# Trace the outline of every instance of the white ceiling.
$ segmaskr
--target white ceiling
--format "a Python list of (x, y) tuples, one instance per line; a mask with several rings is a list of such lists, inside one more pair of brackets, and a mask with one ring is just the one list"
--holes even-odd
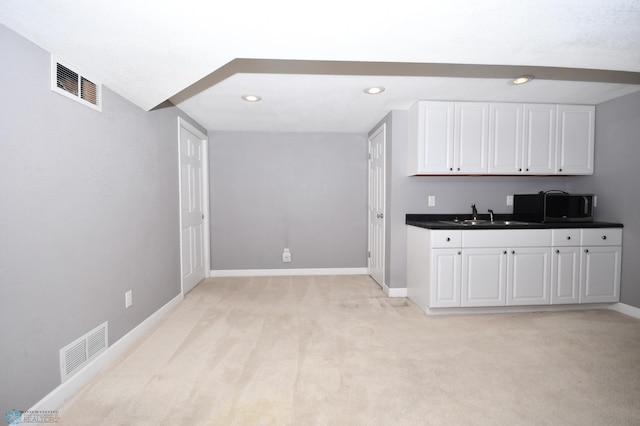
[[(534, 2), (494, 0), (407, 0), (391, 4), (386, 0), (328, 0), (312, 3), (295, 0), (236, 0), (232, 1), (176, 0), (141, 1), (121, 0), (0, 0), (0, 22), (146, 110), (151, 110), (169, 99), (209, 130), (366, 132), (391, 109), (405, 109), (418, 99), (483, 100), (597, 104), (640, 89), (640, 0), (538, 0)], [(511, 74), (536, 73), (536, 80), (524, 86), (509, 85), (506, 77)], [(363, 94), (364, 87), (382, 84), (387, 91), (375, 96)], [(246, 103), (239, 96), (249, 93), (260, 95), (264, 99), (258, 103)], [(428, 64), (461, 64), (439, 68)], [(495, 67), (475, 68), (468, 64), (491, 65)], [(593, 73), (588, 70), (608, 70), (612, 73)]]

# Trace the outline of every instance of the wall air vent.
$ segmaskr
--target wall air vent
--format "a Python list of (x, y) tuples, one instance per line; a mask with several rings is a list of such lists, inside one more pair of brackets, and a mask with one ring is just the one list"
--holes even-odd
[(108, 322), (105, 322), (60, 350), (60, 363), (61, 379), (63, 383), (74, 374), (86, 365), (101, 353), (108, 348)]
[(90, 79), (83, 75), (72, 67), (63, 63), (52, 55), (52, 73), (51, 86), (52, 90), (67, 97), (77, 101), (96, 110), (101, 111), (101, 85), (96, 83), (94, 79)]

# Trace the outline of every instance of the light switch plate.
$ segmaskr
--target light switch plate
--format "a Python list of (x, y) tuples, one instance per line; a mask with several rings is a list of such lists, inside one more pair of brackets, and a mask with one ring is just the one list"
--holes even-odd
[(431, 207), (435, 206), (436, 205), (436, 201), (435, 196), (431, 195), (429, 196), (428, 197), (428, 206)]
[(513, 195), (507, 195), (506, 200), (506, 205), (508, 206), (512, 206), (513, 204)]

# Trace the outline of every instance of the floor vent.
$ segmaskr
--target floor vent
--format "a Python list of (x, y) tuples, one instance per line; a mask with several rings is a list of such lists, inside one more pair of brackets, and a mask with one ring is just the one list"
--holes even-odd
[(60, 350), (60, 363), (61, 379), (63, 383), (74, 374), (105, 350), (108, 348), (108, 322), (105, 322)]
[(51, 66), (52, 64), (52, 72), (51, 86), (52, 90), (67, 97), (75, 100), (85, 105), (95, 109), (101, 111), (101, 85), (94, 82), (94, 79), (90, 79), (68, 65), (63, 63), (52, 55)]

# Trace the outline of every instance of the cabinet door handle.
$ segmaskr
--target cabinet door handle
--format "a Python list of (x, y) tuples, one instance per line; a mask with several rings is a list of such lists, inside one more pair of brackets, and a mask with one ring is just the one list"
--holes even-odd
[(506, 249), (504, 252), (503, 250), (503, 254), (507, 254), (507, 253)]
[(453, 171), (453, 168), (449, 168), (450, 171)]
[(447, 237), (446, 240), (448, 242), (451, 240), (450, 237)]
[(457, 254), (460, 255), (461, 255), (461, 251), (458, 251)]
[(557, 249), (555, 252), (558, 254), (561, 252)]
[(567, 236), (567, 240), (570, 240), (571, 238), (571, 236)]
[(607, 238), (606, 234), (605, 236), (604, 234), (602, 237), (603, 240), (606, 240)]
[(557, 171), (561, 172), (564, 170), (561, 168)]
[(584, 252), (587, 253), (590, 251), (587, 249), (585, 249)]
[(515, 254), (515, 250), (512, 250), (511, 253), (514, 254)]

